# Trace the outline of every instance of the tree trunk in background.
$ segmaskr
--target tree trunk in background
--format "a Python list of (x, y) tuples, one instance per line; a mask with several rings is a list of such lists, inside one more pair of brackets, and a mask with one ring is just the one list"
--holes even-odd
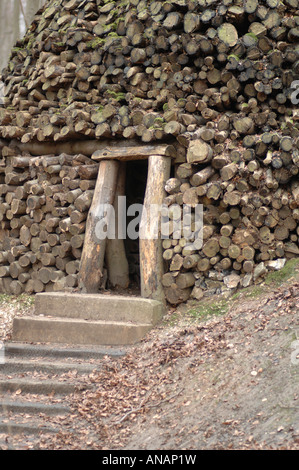
[(26, 19), (27, 24), (30, 24), (35, 14), (39, 9), (45, 2), (45, 0), (26, 0), (28, 1), (23, 0), (24, 7), (25, 11)]
[[(0, 72), (7, 64), (11, 49), (15, 43), (26, 31), (26, 27), (24, 18), (20, 8), (20, 0), (0, 0)], [(29, 25), (36, 11), (44, 4), (46, 0), (22, 0), (23, 7), (26, 17), (27, 24)]]
[(19, 36), (20, 31), (19, 24), (19, 0), (1, 0), (0, 5), (0, 62), (1, 70), (5, 66), (10, 53), (11, 48)]

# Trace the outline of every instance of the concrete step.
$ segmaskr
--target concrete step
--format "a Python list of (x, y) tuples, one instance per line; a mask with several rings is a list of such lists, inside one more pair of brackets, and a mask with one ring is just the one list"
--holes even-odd
[(41, 423), (37, 422), (26, 422), (22, 423), (14, 419), (9, 420), (0, 418), (0, 434), (6, 434), (10, 436), (18, 434), (31, 435), (36, 435), (42, 433), (40, 432), (47, 433), (59, 433), (59, 428), (57, 427), (46, 425), (42, 422)]
[(41, 361), (40, 359), (30, 360), (13, 359), (7, 358), (5, 361), (5, 363), (0, 365), (0, 374), (11, 374), (29, 372), (37, 372), (41, 373), (54, 375), (63, 374), (70, 372), (81, 374), (89, 374), (99, 367), (95, 364), (84, 364), (65, 362), (61, 362)]
[(128, 322), (154, 325), (158, 323), (164, 314), (164, 307), (162, 303), (154, 300), (137, 297), (113, 295), (55, 292), (53, 293), (41, 293), (36, 295), (35, 300), (35, 314), (56, 317), (72, 318), (77, 319), (95, 321), (99, 321)]
[(72, 393), (76, 390), (76, 384), (74, 383), (48, 379), (45, 380), (33, 379), (29, 377), (27, 378), (19, 377), (15, 377), (11, 379), (6, 379), (4, 378), (0, 379), (0, 393), (8, 393), (6, 392), (14, 393), (18, 391), (21, 393), (25, 394), (58, 395), (60, 396), (65, 395)]
[(34, 344), (19, 342), (13, 342), (7, 341), (4, 345), (4, 358), (19, 358), (23, 359), (27, 358), (50, 359), (54, 360), (58, 359), (73, 360), (79, 360), (87, 362), (91, 362), (97, 360), (101, 360), (103, 357), (108, 356), (114, 358), (122, 357), (126, 352), (126, 348), (117, 348), (108, 346), (104, 347), (93, 346), (89, 347), (79, 346), (71, 346), (53, 343), (49, 344)]
[[(70, 345), (51, 342), (47, 344), (15, 342), (11, 341), (4, 343), (4, 354), (0, 357), (3, 362), (0, 366), (0, 449), (14, 449), (38, 446), (40, 434), (57, 433), (63, 429), (63, 422), (71, 411), (69, 395), (77, 391), (95, 387), (92, 383), (87, 383), (83, 375), (89, 376), (94, 370), (100, 370), (104, 357), (110, 356), (112, 360), (121, 357), (127, 352), (127, 348), (104, 346), (99, 347), (95, 345), (86, 346), (76, 344)], [(44, 317), (30, 317), (30, 320), (44, 320)], [(68, 319), (67, 324), (72, 323), (72, 319)], [(42, 326), (48, 328), (48, 322)]]
[(20, 400), (13, 401), (9, 399), (4, 398), (0, 400), (0, 407), (1, 413), (7, 415), (10, 413), (15, 413), (37, 414), (41, 414), (45, 415), (50, 416), (64, 415), (70, 412), (70, 408), (68, 406), (52, 403), (54, 404), (50, 404), (39, 402), (20, 401)]
[(15, 317), (13, 324), (13, 329), (12, 340), (24, 342), (58, 343), (78, 345), (110, 345), (117, 346), (133, 344), (141, 340), (152, 327), (151, 324), (136, 323), (109, 321), (92, 321), (70, 318), (59, 318), (42, 316), (34, 317)]
[(66, 347), (63, 345), (54, 344), (48, 345), (34, 344), (15, 342), (6, 342), (4, 345), (2, 361), (4, 362), (0, 364), (0, 374), (12, 374), (33, 372), (37, 372), (50, 375), (55, 375), (64, 374), (69, 372), (81, 374), (89, 374), (100, 367), (103, 357), (108, 356), (112, 358), (117, 358), (123, 356), (126, 352), (126, 348), (121, 349), (119, 348), (104, 347), (98, 348), (93, 346), (92, 348), (78, 347)]
[(137, 297), (118, 296), (101, 294), (90, 294), (55, 292), (37, 294), (35, 300), (35, 311), (33, 317), (19, 317), (14, 319), (12, 339), (14, 342), (39, 343), (54, 343), (71, 345), (108, 346), (122, 346), (134, 344), (141, 340), (151, 328), (160, 321), (164, 313), (164, 307), (162, 303), (154, 300)]

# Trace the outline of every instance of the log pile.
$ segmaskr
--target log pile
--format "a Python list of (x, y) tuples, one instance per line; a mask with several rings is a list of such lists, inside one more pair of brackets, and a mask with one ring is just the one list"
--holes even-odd
[[(299, 79), (298, 51), (299, 17), (299, 0), (198, 0), (155, 1), (135, 0), (49, 0), (44, 8), (39, 11), (24, 37), (13, 49), (8, 66), (1, 75), (7, 91), (0, 113), (0, 135), (3, 160), (0, 168), (2, 229), (7, 231), (3, 243), (3, 280), (13, 278), (8, 270), (12, 247), (16, 259), (33, 254), (29, 270), (24, 269), (20, 289), (26, 288), (41, 269), (42, 259), (35, 260), (36, 252), (22, 241), (27, 237), (40, 238), (46, 259), (53, 263), (61, 246), (69, 247), (65, 259), (74, 262), (80, 259), (80, 242), (84, 236), (84, 220), (78, 214), (85, 214), (90, 206), (96, 171), (95, 162), (76, 161), (79, 152), (84, 154), (85, 141), (138, 139), (144, 143), (176, 142), (175, 176), (165, 185), (168, 194), (165, 201), (176, 217), (184, 205), (204, 204), (203, 247), (199, 244), (188, 253), (188, 244), (197, 242), (185, 236), (177, 240), (173, 234), (163, 240), (164, 258), (167, 270), (163, 282), (168, 301), (174, 305), (191, 297), (199, 298), (204, 292), (259, 281), (265, 271), (281, 264), (283, 259), (298, 255), (299, 165), (299, 129), (298, 110), (292, 99), (294, 82)], [(83, 141), (83, 149), (58, 156), (27, 150), (55, 144), (68, 144)], [(60, 271), (65, 280), (65, 269), (49, 263), (42, 268), (52, 272)], [(65, 172), (80, 171), (88, 173), (69, 177)], [(74, 223), (79, 233), (73, 234), (69, 231)], [(44, 236), (44, 230), (51, 235), (51, 243)], [(72, 214), (78, 215), (76, 222), (70, 221)], [(71, 239), (76, 235), (76, 246), (72, 246)], [(81, 210), (73, 206), (79, 199)]]
[(70, 156), (65, 154), (36, 157), (27, 154), (13, 155), (13, 150), (6, 146), (3, 151), (10, 154), (6, 159), (6, 166), (1, 168), (1, 177), (3, 182), (0, 186), (1, 195), (0, 210), (2, 240), (0, 244), (0, 291), (13, 294), (20, 294), (24, 292), (31, 294), (46, 291), (72, 290), (78, 286), (78, 273), (85, 233), (86, 219), (91, 203), (99, 165), (83, 155)]
[[(237, 1), (179, 0), (174, 2), (135, 0), (116, 1), (94, 0), (49, 0), (45, 8), (38, 13), (23, 39), (13, 48), (8, 67), (4, 70), (2, 79), (6, 86), (6, 107), (0, 112), (0, 137), (7, 139), (15, 138), (25, 143), (32, 140), (57, 142), (83, 138), (129, 138), (138, 137), (144, 142), (156, 141), (195, 131), (201, 125), (218, 119), (223, 112), (228, 112), (230, 120), (227, 126), (223, 125), (214, 137), (220, 144), (228, 138), (237, 139), (267, 126), (274, 129), (291, 123), (293, 110), (289, 112), (291, 85), (298, 74), (298, 50), (296, 46), (298, 35), (298, 0), (266, 0), (261, 4), (256, 0)], [(242, 121), (234, 123), (236, 115), (242, 115)]]
[[(286, 260), (299, 255), (299, 183), (298, 179), (299, 165), (298, 158), (299, 140), (269, 132), (265, 152), (258, 158), (254, 157), (267, 133), (261, 135), (259, 140), (252, 139), (248, 148), (239, 146), (238, 150), (225, 151), (202, 164), (202, 146), (199, 140), (192, 141), (187, 152), (187, 163), (180, 164), (177, 168), (175, 177), (168, 180), (165, 189), (168, 194), (164, 201), (167, 208), (166, 214), (170, 222), (166, 223), (163, 244), (164, 249), (163, 256), (168, 268), (163, 280), (167, 300), (172, 304), (177, 304), (191, 297), (198, 299), (210, 293), (220, 293), (226, 289), (234, 289), (241, 286), (247, 287), (254, 282), (261, 282), (263, 276), (269, 271), (282, 268)], [(195, 209), (199, 204), (203, 209), (203, 223), (196, 226), (196, 216)], [(184, 210), (189, 207), (190, 216), (184, 216)]]

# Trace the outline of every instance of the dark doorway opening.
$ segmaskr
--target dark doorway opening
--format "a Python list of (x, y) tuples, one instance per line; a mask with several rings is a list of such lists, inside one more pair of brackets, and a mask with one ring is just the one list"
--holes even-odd
[[(130, 161), (126, 163), (126, 190), (127, 228), (127, 237), (125, 241), (125, 247), (129, 266), (130, 284), (130, 289), (131, 289), (140, 295), (140, 264), (139, 241), (138, 233), (139, 229), (139, 225), (138, 220), (141, 216), (140, 209), (144, 202), (144, 198), (146, 189), (148, 172), (148, 160), (137, 160), (135, 161)], [(132, 232), (133, 237), (129, 237)], [(128, 230), (130, 226), (132, 230)]]

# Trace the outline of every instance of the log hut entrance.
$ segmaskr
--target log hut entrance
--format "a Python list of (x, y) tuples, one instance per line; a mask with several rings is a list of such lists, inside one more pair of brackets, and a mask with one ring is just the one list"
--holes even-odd
[[(157, 227), (160, 228), (160, 220), (153, 221), (148, 215), (152, 206), (162, 206), (165, 193), (165, 183), (169, 179), (171, 170), (171, 157), (176, 155), (173, 146), (162, 144), (143, 146), (133, 146), (125, 142), (123, 148), (118, 145), (105, 148), (94, 153), (92, 158), (100, 162), (99, 171), (93, 198), (87, 221), (86, 232), (79, 273), (79, 287), (83, 292), (90, 293), (99, 292), (103, 279), (104, 264), (107, 265), (109, 283), (125, 288), (130, 285), (130, 266), (128, 258), (128, 250), (132, 241), (119, 238), (111, 239), (105, 238), (99, 239), (98, 235), (97, 224), (105, 219), (108, 226), (110, 222), (106, 217), (107, 213), (102, 208), (106, 206), (114, 205), (114, 214), (118, 214), (117, 204), (120, 196), (128, 196), (128, 204), (135, 195), (137, 187), (129, 189), (131, 179), (136, 180), (137, 172), (139, 177), (144, 173), (145, 188), (138, 196), (138, 202), (143, 201), (143, 210), (140, 222), (139, 253), (140, 277), (140, 293), (142, 297), (165, 302), (162, 284), (163, 264), (161, 237), (157, 233)], [(117, 235), (120, 222), (118, 219), (115, 225), (115, 234)], [(161, 214), (157, 214), (158, 219)]]
[[(129, 287), (132, 292), (140, 295), (140, 253), (139, 234), (140, 224), (137, 223), (136, 216), (133, 211), (138, 209), (144, 202), (148, 171), (148, 160), (140, 160), (138, 161), (129, 161), (125, 163), (126, 167), (126, 184), (125, 188), (126, 204), (126, 228), (125, 250), (128, 263), (129, 281)], [(128, 237), (128, 227), (132, 227), (132, 237)]]

